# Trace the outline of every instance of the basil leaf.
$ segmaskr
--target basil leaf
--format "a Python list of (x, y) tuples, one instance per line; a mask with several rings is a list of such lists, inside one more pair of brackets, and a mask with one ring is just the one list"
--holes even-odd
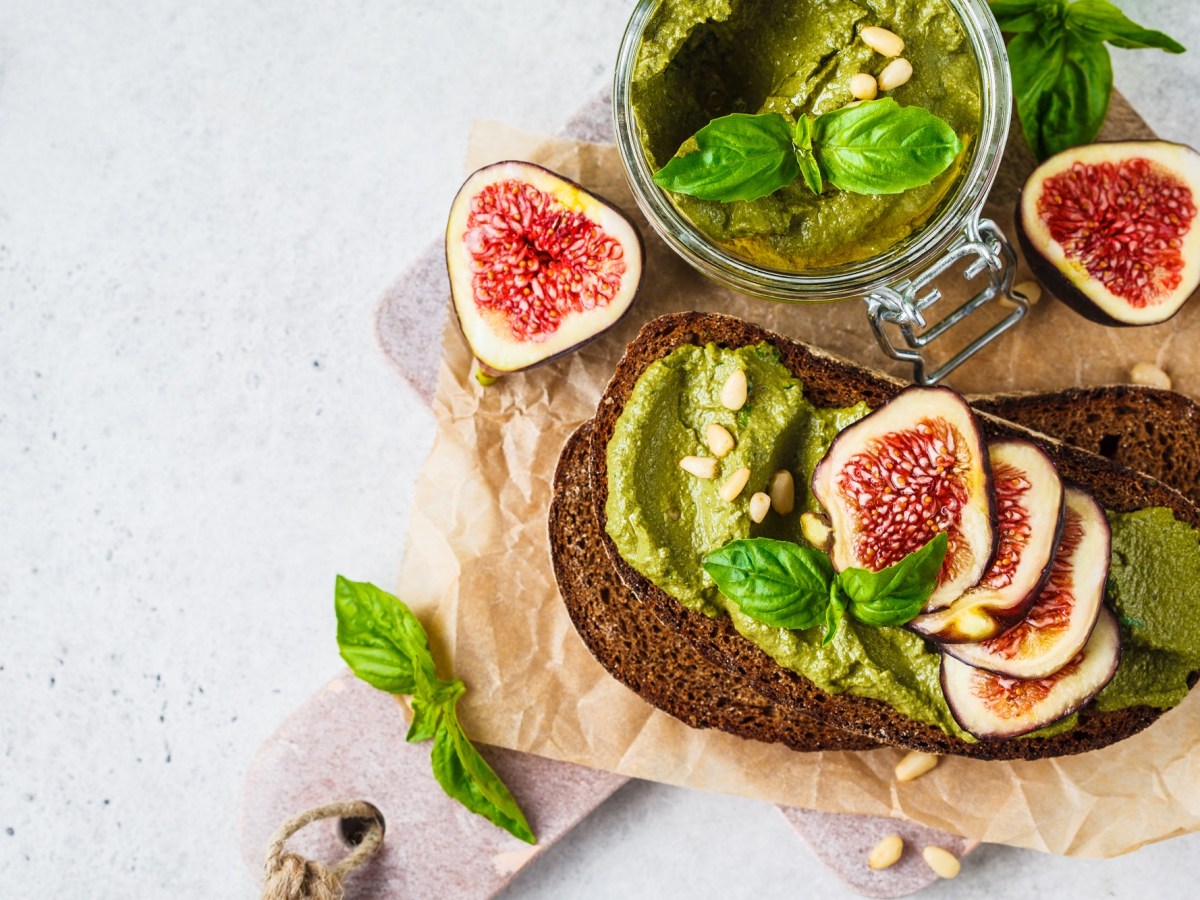
[(1112, 71), (1108, 51), (1103, 44), (1086, 40), (1073, 33), (1062, 32), (1053, 41), (1036, 34), (1017, 34), (1009, 43), (1010, 58), (1013, 62), (1013, 82), (1019, 115), (1026, 138), (1036, 157), (1041, 160), (1069, 148), (1093, 141), (1104, 121), (1112, 88)]
[(836, 588), (830, 591), (829, 603), (826, 608), (824, 619), (826, 628), (826, 632), (822, 639), (822, 646), (828, 645), (834, 637), (844, 615), (845, 605), (840, 592)]
[(814, 151), (822, 173), (831, 184), (843, 190), (866, 194), (893, 194), (927, 184), (951, 165), (962, 149), (962, 142), (947, 123), (920, 107), (902, 107), (891, 97), (844, 108), (818, 117), (813, 130)]
[(812, 118), (802, 114), (796, 124), (793, 140), (802, 178), (813, 193), (819, 195), (823, 189), (823, 184), (819, 166), (813, 154)]
[(1105, 41), (1123, 49), (1159, 49), (1176, 54), (1185, 52), (1185, 47), (1164, 33), (1142, 27), (1126, 17), (1120, 9), (1108, 0), (1078, 0), (1066, 7), (1066, 26), (1084, 39), (1098, 42)]
[(835, 576), (832, 564), (824, 553), (787, 542), (764, 538), (754, 538), (734, 541), (707, 555), (703, 562), (704, 569), (713, 579), (723, 594), (738, 605), (747, 615), (769, 626), (800, 630), (810, 628), (821, 622), (828, 602), (829, 590)]
[(411, 695), (412, 720), (406, 738), (410, 743), (433, 739), (432, 764), (435, 777), (448, 795), (523, 840), (533, 844), (537, 841), (516, 801), (466, 737), (457, 721), (456, 704), (466, 687), (459, 679), (439, 680), (425, 631), (416, 617), (401, 600), (371, 584), (352, 582), (338, 575), (335, 587), (335, 607), (338, 623), (337, 639), (341, 655), (357, 676), (373, 686), (390, 693)]
[(1038, 30), (1044, 23), (1044, 19), (1040, 13), (1038, 0), (990, 0), (989, 6), (1002, 31), (1012, 33), (1024, 32)]
[(694, 135), (699, 151), (674, 158), (653, 176), (654, 182), (664, 189), (705, 199), (721, 201), (754, 200), (770, 194), (794, 181), (799, 173), (799, 166), (792, 144), (790, 123), (777, 114), (732, 114), (712, 121)]
[(904, 624), (917, 616), (933, 591), (947, 551), (948, 541), (947, 535), (943, 532), (938, 534), (922, 548), (909, 554), (897, 563), (878, 572), (857, 568), (847, 568), (838, 575), (839, 586), (849, 600), (849, 613), (857, 620), (871, 626), (896, 626)]
[(442, 703), (430, 703), (418, 696), (413, 696), (410, 703), (412, 712), (412, 718), (406, 738), (407, 742), (421, 742), (433, 738), (440, 723), (443, 710)]
[(484, 817), (523, 841), (535, 845), (536, 839), (521, 809), (504, 784), (478, 752), (463, 732), (457, 718), (456, 709), (457, 697), (445, 706), (434, 735), (431, 759), (434, 775), (446, 794), (462, 803), (469, 810)]
[(1109, 52), (1103, 44), (1085, 41), (1074, 35), (1068, 35), (1063, 69), (1044, 109), (1046, 117), (1043, 127), (1044, 138), (1047, 142), (1047, 149), (1051, 154), (1094, 141), (1105, 121), (1113, 87), (1113, 74)]
[(387, 693), (410, 695), (432, 691), (438, 684), (434, 663), (425, 632), (418, 619), (399, 599), (369, 583), (352, 582), (339, 575), (335, 585), (335, 610), (337, 618), (337, 640), (341, 656), (359, 678)]

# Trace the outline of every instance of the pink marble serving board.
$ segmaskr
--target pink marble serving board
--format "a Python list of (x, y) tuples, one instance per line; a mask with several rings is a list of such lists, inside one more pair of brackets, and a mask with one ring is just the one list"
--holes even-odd
[[(445, 795), (431, 773), (428, 744), (407, 744), (405, 713), (396, 699), (363, 683), (346, 669), (294, 712), (259, 750), (246, 775), (241, 798), (240, 843), (247, 866), (261, 873), (265, 850), (279, 826), (300, 811), (330, 803), (364, 799), (380, 810), (385, 820), (385, 841), (373, 857), (346, 882), (347, 899), (401, 897), (491, 898), (629, 779), (624, 776), (485, 745), (479, 749), (519, 800), (540, 842), (530, 847), (470, 812)], [(866, 897), (893, 898), (914, 893), (937, 879), (919, 857), (921, 847), (936, 843), (961, 856), (975, 847), (972, 842), (907, 822), (862, 816), (839, 815), (779, 806), (784, 817), (821, 861), (849, 887)], [(313, 823), (289, 841), (289, 850), (330, 864), (349, 852), (336, 820)], [(874, 873), (865, 867), (866, 854), (880, 838), (897, 831), (909, 847), (895, 868)]]
[[(394, 698), (367, 685), (345, 670), (290, 716), (260, 750), (247, 773), (243, 789), (240, 835), (244, 858), (251, 868), (261, 870), (265, 849), (281, 824), (300, 811), (329, 803), (362, 799), (380, 809), (385, 821), (385, 840), (373, 857), (346, 882), (347, 898), (426, 897), (484, 898), (494, 895), (528, 863), (552, 845), (628, 779), (609, 773), (488, 746), (479, 750), (519, 800), (540, 843), (532, 847), (473, 814), (445, 794), (431, 773), (429, 743), (407, 744), (405, 712)], [(309, 826), (290, 841), (288, 848), (311, 859), (332, 863), (349, 852), (336, 820), (326, 820)]]
[[(259, 751), (247, 774), (242, 794), (241, 841), (246, 864), (260, 871), (264, 851), (277, 827), (297, 812), (326, 803), (365, 798), (382, 811), (388, 828), (382, 849), (347, 883), (347, 899), (392, 896), (483, 898), (496, 894), (521, 870), (629, 780), (622, 776), (503, 749), (484, 747), (480, 750), (518, 797), (540, 841), (532, 848), (470, 813), (445, 796), (430, 773), (428, 744), (406, 744), (404, 714), (394, 699), (363, 684), (346, 671), (293, 713)], [(937, 880), (919, 856), (919, 848), (935, 842), (961, 856), (977, 846), (965, 839), (896, 820), (824, 813), (780, 806), (783, 816), (820, 860), (850, 888), (866, 897), (889, 898), (910, 895)], [(389, 288), (377, 308), (376, 331), (382, 349), (402, 377), (427, 404), (432, 404), (449, 295), (441, 240), (433, 242)], [(596, 142), (612, 141), (607, 94), (597, 94), (566, 124), (564, 136)], [(348, 850), (334, 821), (314, 824), (291, 840), (289, 847), (313, 859), (335, 861)], [(866, 854), (880, 837), (901, 832), (909, 848), (899, 864), (883, 872), (872, 872), (865, 867)]]

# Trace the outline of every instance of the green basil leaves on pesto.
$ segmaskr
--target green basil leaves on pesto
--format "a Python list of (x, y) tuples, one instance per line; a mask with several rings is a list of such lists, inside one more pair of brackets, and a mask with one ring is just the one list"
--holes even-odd
[[(785, 573), (749, 600), (730, 585), (730, 572), (706, 572), (705, 561), (714, 551), (744, 540), (762, 548), (764, 538), (809, 549), (798, 524), (801, 513), (816, 509), (808, 486), (813, 470), (838, 432), (870, 411), (862, 404), (846, 409), (815, 408), (769, 343), (738, 348), (683, 346), (647, 367), (629, 397), (607, 449), (607, 529), (625, 562), (686, 607), (711, 616), (728, 616), (736, 629), (782, 666), (803, 675), (825, 691), (883, 700), (902, 714), (970, 741), (949, 713), (939, 682), (940, 653), (920, 636), (904, 628), (864, 623), (840, 603), (806, 604), (789, 595), (788, 578), (813, 594), (829, 573), (817, 557), (808, 557), (803, 571), (781, 557), (768, 564)], [(1121, 618), (1124, 647), (1118, 674), (1095, 700), (1101, 711), (1139, 705), (1172, 707), (1187, 693), (1187, 676), (1200, 665), (1200, 534), (1162, 508), (1111, 514), (1112, 558), (1107, 600)], [(736, 503), (723, 502), (717, 493), (724, 476), (745, 466), (751, 469), (750, 486), (767, 484), (773, 472), (786, 468), (795, 475), (795, 510), (785, 517), (772, 512), (759, 524), (748, 517), (749, 488)], [(703, 434), (710, 421), (725, 426), (736, 439), (735, 449), (719, 460), (715, 479), (699, 479), (679, 469), (683, 456), (708, 454)], [(750, 387), (748, 403), (735, 414), (720, 404), (719, 391), (734, 369), (745, 370)], [(725, 554), (726, 567), (754, 573), (770, 561), (731, 559)], [(861, 599), (881, 589), (865, 584), (846, 589)], [(1034, 735), (1043, 736), (1071, 727), (1068, 720)]]
[(694, 135), (697, 151), (671, 159), (653, 178), (664, 189), (705, 199), (726, 202), (756, 200), (783, 188), (803, 174), (804, 182), (815, 195), (822, 192), (824, 179), (840, 190), (863, 194), (894, 194), (927, 184), (951, 165), (963, 148), (960, 139), (944, 121), (918, 107), (901, 107), (891, 97), (853, 105), (815, 118), (802, 114), (794, 126), (779, 114), (733, 114), (712, 121)]
[(845, 611), (862, 624), (877, 627), (903, 625), (915, 618), (931, 595), (946, 554), (948, 539), (943, 532), (917, 551), (879, 572), (852, 567), (836, 573), (828, 556), (819, 550), (768, 538), (738, 539), (708, 554), (701, 564), (725, 597), (736, 603), (746, 615), (766, 625), (804, 631), (824, 622), (827, 629), (821, 644), (829, 644)]
[(887, 94), (903, 107), (920, 107), (945, 122), (967, 149), (928, 184), (896, 194), (856, 194), (847, 189), (814, 191), (817, 171), (800, 156), (801, 177), (758, 199), (726, 202), (673, 193), (669, 199), (700, 233), (733, 255), (763, 266), (788, 271), (806, 271), (857, 261), (884, 252), (924, 225), (941, 206), (961, 177), (983, 122), (978, 64), (962, 23), (947, 0), (661, 0), (644, 30), (630, 82), (634, 127), (650, 168), (655, 171), (699, 149), (694, 135), (715, 119), (732, 114), (776, 114), (791, 122), (840, 110), (853, 101), (849, 81), (857, 73), (879, 74), (888, 61), (858, 38), (862, 27), (879, 24), (902, 37), (915, 74), (908, 83)]
[(781, 116), (772, 114), (760, 115), (733, 114), (712, 121), (694, 135), (697, 151), (670, 160), (654, 177), (655, 182), (665, 189), (703, 199), (726, 202), (755, 200), (772, 193), (795, 180), (801, 171), (798, 155), (793, 148), (790, 123)]
[(901, 106), (891, 97), (842, 108), (816, 117), (812, 126), (813, 153), (826, 179), (837, 189), (862, 194), (895, 194), (926, 185), (952, 165), (963, 149), (963, 142), (946, 122), (924, 109), (916, 106)]
[(803, 630), (814, 627), (825, 620), (825, 610), (835, 583), (836, 574), (827, 555), (817, 550), (767, 538), (738, 539), (708, 554), (703, 561), (703, 567), (724, 595), (738, 604), (745, 613), (760, 622), (776, 627)]

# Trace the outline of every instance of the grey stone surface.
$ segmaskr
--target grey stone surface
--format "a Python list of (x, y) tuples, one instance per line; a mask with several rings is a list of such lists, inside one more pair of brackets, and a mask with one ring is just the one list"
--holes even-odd
[[(238, 854), (235, 803), (253, 753), (284, 718), (338, 671), (330, 598), (335, 572), (390, 585), (396, 578), (413, 479), (432, 436), (419, 395), (397, 378), (375, 345), (372, 317), (381, 294), (440, 230), (457, 186), (469, 120), (480, 115), (550, 132), (606, 82), (629, 2), (478, 1), (468, 4), (384, 3), (5, 0), (0, 6), (0, 863), (4, 897), (251, 897), (254, 885)], [(766, 804), (639, 783), (628, 786), (512, 883), (511, 897), (832, 897), (845, 894)], [(1060, 860), (1000, 847), (979, 850), (960, 879), (929, 891), (928, 897), (1191, 896), (1190, 871), (1200, 840), (1189, 835), (1114, 861)], [(1200, 52), (1181, 57), (1114, 51), (1117, 84), (1163, 136), (1200, 145)], [(1125, 0), (1129, 13), (1191, 42), (1200, 25), (1200, 7), (1163, 0)]]

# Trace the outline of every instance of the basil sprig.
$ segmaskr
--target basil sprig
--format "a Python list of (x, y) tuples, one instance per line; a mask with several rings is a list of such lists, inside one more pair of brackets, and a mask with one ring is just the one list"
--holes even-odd
[(713, 120), (695, 135), (697, 151), (673, 158), (654, 175), (654, 182), (664, 189), (705, 199), (727, 202), (758, 199), (788, 185), (800, 175), (814, 194), (821, 194), (824, 180), (844, 191), (865, 194), (894, 194), (929, 183), (951, 165), (964, 146), (954, 130), (944, 121), (921, 107), (901, 107), (892, 97), (852, 105), (814, 118), (803, 114), (794, 125), (779, 114), (733, 114)]
[(876, 627), (903, 625), (917, 616), (933, 592), (948, 548), (947, 534), (939, 532), (928, 544), (879, 572), (851, 567), (836, 573), (828, 557), (818, 550), (767, 538), (740, 539), (732, 542), (704, 557), (703, 566), (725, 596), (737, 604), (746, 615), (769, 626), (798, 630), (824, 625), (823, 645), (832, 640), (845, 613), (865, 625)]
[(401, 600), (369, 583), (352, 582), (338, 575), (335, 588), (335, 609), (338, 623), (337, 640), (341, 656), (358, 677), (374, 687), (392, 694), (410, 695), (413, 715), (407, 737), (407, 742), (434, 741), (431, 756), (433, 773), (446, 794), (520, 839), (532, 844), (537, 840), (516, 800), (462, 731), (455, 708), (466, 687), (459, 679), (439, 679), (425, 631), (416, 617)]
[(1111, 62), (1106, 44), (1125, 49), (1160, 49), (1172, 53), (1186, 52), (1183, 46), (1164, 33), (1142, 27), (1126, 17), (1110, 0), (992, 0), (989, 5), (1001, 29), (1013, 35), (1007, 46), (1018, 113), (1027, 142), (1039, 160), (1095, 140), (1107, 113), (1113, 85)]

